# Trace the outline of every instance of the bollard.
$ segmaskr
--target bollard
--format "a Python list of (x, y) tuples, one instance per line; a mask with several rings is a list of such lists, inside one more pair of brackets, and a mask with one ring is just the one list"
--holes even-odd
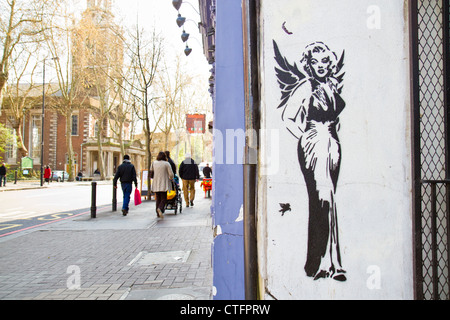
[(17, 180), (18, 176), (17, 170), (15, 170), (14, 175), (14, 184), (17, 184)]
[(91, 201), (91, 218), (96, 218), (96, 190), (97, 184), (96, 182), (92, 182)]
[(113, 191), (112, 206), (112, 210), (113, 212), (117, 211), (117, 187), (114, 187), (113, 185)]

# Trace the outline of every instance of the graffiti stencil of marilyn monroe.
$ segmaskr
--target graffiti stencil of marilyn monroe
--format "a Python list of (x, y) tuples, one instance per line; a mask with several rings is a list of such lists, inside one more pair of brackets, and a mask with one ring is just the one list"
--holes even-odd
[(338, 136), (339, 116), (345, 107), (345, 103), (341, 96), (343, 77), (342, 71), (344, 55), (338, 60), (336, 54), (329, 49), (324, 43), (316, 42), (311, 44), (306, 47), (302, 56), (300, 70), (296, 64), (292, 65), (281, 55), (277, 43), (273, 41), (276, 61), (278, 65), (275, 69), (282, 95), (280, 104), (277, 108), (282, 109), (282, 119), (290, 133), (298, 140), (298, 160), (307, 186), (309, 205), (308, 243), (306, 264), (304, 268), (307, 275), (315, 280), (322, 278), (330, 278), (340, 281), (346, 281), (345, 271), (342, 267), (339, 243), (337, 214), (335, 197), (341, 159), (341, 148)]

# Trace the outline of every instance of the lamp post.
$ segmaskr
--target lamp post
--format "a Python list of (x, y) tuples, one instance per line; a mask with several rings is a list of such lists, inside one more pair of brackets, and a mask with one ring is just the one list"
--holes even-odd
[[(42, 94), (43, 96), (42, 101), (42, 105), (41, 126), (41, 142), (40, 163), (41, 168), (40, 173), (40, 186), (42, 187), (44, 183), (43, 178), (43, 165), (44, 157), (43, 159), (44, 149), (44, 130), (45, 110), (45, 68), (46, 58), (44, 58), (43, 65), (43, 90)], [(50, 59), (53, 60), (58, 60), (59, 58), (58, 57), (54, 57)]]

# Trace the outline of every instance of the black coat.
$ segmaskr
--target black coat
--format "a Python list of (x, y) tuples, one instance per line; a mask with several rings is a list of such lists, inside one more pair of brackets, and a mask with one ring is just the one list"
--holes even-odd
[(120, 178), (121, 183), (130, 183), (134, 182), (137, 187), (137, 180), (136, 171), (134, 166), (131, 162), (127, 161), (124, 161), (118, 168), (113, 181), (113, 185), (116, 186), (117, 184), (117, 180)]
[(203, 172), (205, 178), (211, 178), (212, 171), (211, 167), (204, 167)]
[(188, 180), (195, 180), (200, 178), (199, 173), (198, 165), (195, 163), (193, 159), (189, 159), (191, 161), (185, 160), (180, 164), (179, 171), (179, 175), (181, 179)]
[(171, 167), (174, 174), (175, 175), (177, 171), (176, 170), (176, 166), (174, 162), (171, 158), (168, 158), (168, 161)]

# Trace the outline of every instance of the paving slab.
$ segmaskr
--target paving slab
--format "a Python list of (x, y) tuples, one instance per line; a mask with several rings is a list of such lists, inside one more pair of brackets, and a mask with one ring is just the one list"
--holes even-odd
[(195, 207), (183, 208), (182, 214), (167, 213), (163, 220), (156, 217), (154, 201), (145, 201), (139, 206), (132, 206), (128, 215), (124, 217), (120, 211), (98, 213), (96, 219), (91, 219), (89, 214), (68, 219), (3, 238), (0, 244), (0, 299), (5, 300), (101, 300), (106, 300), (199, 299), (211, 299), (212, 285), (211, 244), (213, 240), (210, 212), (211, 200), (201, 197), (199, 191)]

